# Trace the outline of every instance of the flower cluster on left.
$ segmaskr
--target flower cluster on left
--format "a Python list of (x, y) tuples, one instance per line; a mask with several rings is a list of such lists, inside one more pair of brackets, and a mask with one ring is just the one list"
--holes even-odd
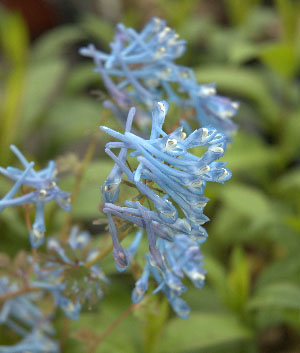
[[(23, 170), (13, 167), (8, 167), (5, 169), (0, 166), (0, 173), (15, 182), (14, 186), (11, 189), (2, 199), (0, 202), (0, 212), (7, 207), (12, 206), (17, 206), (31, 204), (35, 204), (36, 210), (34, 222), (30, 231), (30, 240), (32, 248), (37, 248), (43, 244), (45, 231), (46, 230), (44, 213), (45, 209), (45, 204), (53, 200), (55, 200), (60, 207), (67, 212), (71, 212), (70, 194), (61, 190), (56, 183), (56, 175), (57, 171), (55, 161), (50, 161), (47, 167), (39, 171), (33, 170), (34, 162), (29, 162), (17, 148), (16, 146), (12, 145), (11, 149), (15, 154), (25, 169)], [(24, 195), (15, 197), (21, 188)], [(25, 193), (25, 187), (27, 187), (30, 191)]]
[[(59, 207), (67, 212), (71, 212), (70, 193), (62, 191), (56, 183), (57, 168), (54, 161), (50, 161), (45, 169), (38, 171), (33, 170), (34, 163), (28, 161), (14, 145), (10, 147), (25, 169), (23, 170), (14, 167), (0, 168), (0, 173), (15, 182), (13, 186), (0, 201), (0, 212), (10, 206), (25, 206), (31, 204), (35, 204), (35, 215), (33, 223), (28, 225), (30, 236), (30, 243), (34, 251), (32, 256), (21, 252), (13, 262), (3, 254), (5, 260), (0, 261), (0, 276), (4, 268), (10, 268), (11, 277), (4, 275), (0, 277), (0, 323), (14, 332), (21, 340), (12, 346), (0, 346), (0, 353), (28, 352), (47, 353), (53, 353), (60, 352), (59, 346), (54, 338), (55, 334), (51, 321), (54, 317), (55, 308), (60, 308), (68, 318), (76, 320), (79, 316), (83, 303), (87, 301), (92, 305), (103, 296), (105, 285), (108, 281), (99, 265), (88, 265), (98, 255), (98, 251), (91, 248), (91, 237), (88, 232), (82, 231), (77, 227), (72, 227), (67, 241), (61, 243), (54, 237), (47, 237), (46, 251), (37, 255), (36, 249), (44, 243), (45, 237), (45, 204), (53, 200), (57, 203)], [(52, 299), (52, 313), (47, 315), (40, 309), (40, 304), (49, 294)], [(27, 217), (31, 218), (27, 208)], [(22, 194), (18, 195), (20, 189)]]

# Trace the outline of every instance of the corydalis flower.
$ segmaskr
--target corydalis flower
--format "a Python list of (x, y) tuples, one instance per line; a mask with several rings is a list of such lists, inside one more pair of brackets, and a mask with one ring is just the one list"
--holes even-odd
[(215, 84), (202, 85), (197, 83), (193, 70), (176, 64), (175, 60), (185, 52), (185, 41), (180, 39), (178, 34), (166, 25), (166, 22), (157, 18), (152, 18), (139, 33), (121, 24), (117, 26), (115, 38), (111, 45), (111, 53), (108, 54), (98, 50), (92, 45), (79, 49), (82, 55), (93, 58), (96, 66), (95, 71), (100, 74), (105, 85), (115, 104), (110, 101), (105, 101), (105, 106), (109, 108), (123, 121), (130, 106), (134, 105), (138, 106), (136, 120), (143, 126), (148, 115), (152, 108), (153, 102), (164, 98), (189, 112), (192, 111), (192, 117), (195, 116), (201, 126), (211, 125), (230, 137), (237, 127), (230, 119), (236, 114), (239, 104), (227, 98), (216, 95)]
[[(187, 136), (181, 127), (169, 134), (165, 133), (162, 128), (169, 105), (163, 101), (155, 104), (152, 117), (152, 127), (149, 141), (130, 132), (135, 109), (130, 109), (124, 135), (106, 127), (101, 127), (101, 129), (122, 142), (111, 142), (106, 145), (106, 152), (116, 163), (102, 189), (102, 198), (104, 203), (103, 212), (108, 215), (109, 229), (113, 240), (115, 261), (118, 269), (125, 269), (129, 266), (128, 249), (124, 250), (120, 244), (113, 216), (134, 224), (146, 230), (149, 247), (149, 252), (145, 269), (141, 279), (141, 288), (138, 284), (134, 298), (141, 298), (142, 288), (147, 288), (146, 280), (151, 272), (159, 285), (159, 289), (164, 291), (175, 311), (182, 317), (186, 317), (186, 304), (178, 297), (185, 291), (180, 279), (185, 272), (199, 288), (204, 280), (204, 272), (200, 267), (202, 262), (197, 261), (201, 258), (199, 244), (206, 239), (207, 234), (202, 225), (209, 220), (202, 212), (209, 199), (203, 195), (205, 186), (208, 181), (223, 183), (231, 177), (230, 171), (225, 167), (225, 163), (216, 161), (224, 155), (226, 144), (226, 137), (213, 128), (207, 127), (196, 130)], [(149, 208), (137, 201), (126, 201), (124, 206), (114, 205), (118, 198), (123, 173), (126, 177), (149, 202)], [(132, 150), (129, 156), (136, 157), (138, 164), (135, 170), (130, 169), (126, 164), (128, 150)], [(188, 149), (199, 147), (207, 151), (201, 156), (191, 154)], [(110, 150), (114, 148), (120, 148), (118, 157)], [(135, 252), (140, 238), (133, 241)], [(179, 218), (179, 211), (184, 216)]]
[(49, 255), (46, 262), (41, 266), (35, 265), (35, 270), (37, 277), (37, 281), (32, 284), (48, 291), (53, 295), (56, 306), (60, 307), (69, 318), (76, 320), (79, 316), (81, 309), (81, 304), (87, 300), (91, 304), (95, 304), (103, 295), (103, 288), (102, 283), (107, 283), (108, 281), (101, 268), (97, 265), (89, 267), (85, 265), (97, 256), (98, 252), (94, 250), (89, 250), (90, 234), (85, 231), (79, 231), (79, 227), (73, 227), (70, 233), (67, 245), (63, 247), (56, 238), (49, 237), (47, 241), (47, 247)]
[(171, 242), (159, 239), (157, 245), (162, 257), (164, 264), (162, 271), (152, 264), (146, 254), (146, 263), (141, 276), (136, 283), (132, 295), (132, 302), (136, 304), (142, 300), (148, 288), (148, 283), (151, 272), (158, 286), (153, 293), (156, 293), (161, 290), (163, 291), (176, 314), (184, 319), (189, 316), (190, 308), (180, 296), (187, 290), (181, 281), (185, 274), (190, 279), (197, 288), (201, 289), (204, 283), (206, 271), (202, 267), (203, 263), (199, 245), (197, 241), (191, 239), (187, 236), (183, 234), (174, 235), (173, 241)]
[[(39, 171), (35, 171), (33, 167), (35, 163), (31, 162), (29, 163), (20, 151), (13, 145), (10, 148), (15, 154), (23, 166), (24, 170), (12, 167), (8, 167), (5, 169), (0, 166), (0, 173), (15, 182), (14, 186), (12, 188), (0, 201), (0, 212), (5, 208), (11, 206), (17, 206), (29, 204), (35, 204), (36, 210), (35, 218), (30, 236), (30, 241), (33, 248), (39, 247), (44, 242), (45, 224), (44, 214), (45, 204), (53, 200), (59, 205), (59, 207), (68, 212), (71, 212), (70, 194), (61, 190), (56, 183), (56, 165), (54, 161), (50, 161), (47, 167)], [(15, 197), (22, 186), (30, 187), (31, 191), (21, 196)]]
[[(5, 301), (0, 312), (0, 325), (5, 325), (21, 337), (22, 337), (21, 341), (13, 346), (0, 346), (0, 353), (28, 352), (30, 351), (42, 353), (55, 353), (59, 352), (59, 348), (57, 342), (51, 338), (55, 333), (48, 319), (44, 316), (42, 312), (35, 302), (39, 298), (39, 294), (30, 293), (11, 298)], [(8, 294), (17, 290), (18, 286), (9, 282), (8, 278), (2, 277), (0, 280), (0, 295)]]

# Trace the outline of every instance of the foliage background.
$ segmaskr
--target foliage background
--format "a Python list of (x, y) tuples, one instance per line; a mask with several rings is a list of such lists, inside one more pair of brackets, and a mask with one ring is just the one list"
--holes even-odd
[[(201, 292), (191, 286), (185, 296), (192, 308), (191, 318), (186, 321), (176, 318), (162, 299), (150, 296), (97, 347), (95, 352), (150, 353), (208, 353), (237, 352), (295, 353), (300, 351), (300, 146), (300, 2), (295, 0), (264, 1), (260, 0), (154, 0), (48, 1), (4, 1), (0, 9), (1, 66), (0, 71), (0, 165), (15, 163), (8, 147), (12, 142), (41, 166), (51, 159), (56, 159), (60, 166), (62, 189), (71, 190), (78, 167), (91, 137), (98, 139), (95, 156), (85, 172), (78, 198), (74, 208), (73, 221), (90, 230), (97, 244), (105, 234), (105, 225), (93, 225), (92, 221), (99, 217), (99, 187), (109, 173), (111, 163), (104, 153), (104, 146), (108, 139), (97, 130), (103, 109), (100, 103), (105, 94), (100, 78), (92, 71), (93, 64), (77, 55), (80, 45), (93, 42), (106, 51), (113, 36), (115, 24), (120, 21), (131, 27), (140, 28), (153, 15), (164, 18), (188, 42), (187, 51), (179, 63), (194, 67), (200, 83), (216, 82), (220, 93), (241, 101), (241, 106), (237, 120), (239, 130), (225, 156), (234, 177), (224, 186), (214, 185), (207, 188), (207, 195), (211, 200), (205, 211), (212, 221), (206, 226), (210, 237), (203, 247), (208, 274), (206, 287)], [(116, 274), (111, 256), (103, 260), (103, 268), (111, 278), (111, 285), (105, 298), (95, 307), (85, 309), (78, 322), (68, 323), (59, 315), (56, 324), (64, 352), (83, 352), (93, 348), (93, 343), (130, 304), (130, 293), (134, 283), (132, 276)], [(8, 209), (0, 214), (1, 250), (15, 256), (20, 249), (30, 249), (22, 209)], [(53, 206), (49, 206), (46, 213), (48, 234), (59, 232), (64, 216)], [(10, 187), (1, 177), (0, 196)], [(1, 343), (8, 340), (5, 330), (0, 326)], [(107, 126), (118, 128), (118, 123), (110, 116)]]

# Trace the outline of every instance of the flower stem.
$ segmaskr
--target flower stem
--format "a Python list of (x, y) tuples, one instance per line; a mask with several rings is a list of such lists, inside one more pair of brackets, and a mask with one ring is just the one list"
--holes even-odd
[(112, 332), (115, 328), (117, 328), (120, 323), (129, 315), (136, 306), (136, 304), (131, 304), (112, 324), (101, 334), (91, 349), (89, 353), (94, 353), (99, 346)]
[[(75, 183), (74, 183), (71, 194), (72, 194), (72, 207), (75, 204), (78, 197), (83, 176), (87, 168), (93, 157), (96, 148), (97, 140), (95, 136), (93, 136), (89, 144), (86, 152), (76, 175)], [(65, 217), (64, 222), (62, 227), (61, 236), (62, 241), (66, 241), (71, 227), (72, 217), (72, 213), (67, 213)], [(105, 110), (98, 125), (103, 125), (109, 114), (109, 110)]]
[(13, 292), (7, 293), (1, 296), (0, 297), (0, 303), (5, 302), (5, 301), (21, 295), (32, 292), (40, 291), (42, 289), (38, 287), (25, 287), (20, 289), (19, 289)]

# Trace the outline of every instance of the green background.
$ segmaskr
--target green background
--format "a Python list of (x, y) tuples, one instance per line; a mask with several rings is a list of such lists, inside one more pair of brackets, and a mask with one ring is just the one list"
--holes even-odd
[[(188, 43), (186, 53), (178, 63), (193, 67), (200, 83), (216, 82), (219, 93), (240, 101), (240, 109), (235, 121), (240, 127), (224, 157), (233, 173), (232, 179), (223, 185), (208, 185), (206, 195), (211, 199), (204, 212), (212, 219), (206, 227), (210, 237), (202, 248), (208, 273), (206, 286), (200, 291), (190, 286), (184, 297), (193, 309), (189, 320), (181, 320), (174, 315), (163, 297), (150, 295), (96, 348), (94, 352), (133, 353), (244, 353), (295, 353), (300, 352), (300, 72), (300, 2), (291, 0), (266, 1), (252, 0), (199, 1), (195, 0), (101, 1), (77, 1), (56, 2), (56, 23), (37, 29), (22, 11), (2, 6), (0, 12), (1, 65), (0, 70), (0, 166), (18, 165), (8, 147), (13, 142), (38, 166), (44, 166), (49, 159), (55, 159), (59, 163), (62, 189), (71, 190), (76, 172), (92, 135), (97, 139), (96, 152), (84, 175), (77, 202), (74, 206), (73, 221), (93, 232), (95, 244), (102, 240), (105, 226), (92, 226), (92, 220), (103, 216), (98, 211), (100, 200), (99, 187), (109, 173), (112, 163), (104, 153), (104, 145), (110, 139), (99, 132), (98, 127), (103, 111), (101, 103), (105, 91), (100, 79), (92, 70), (94, 64), (78, 55), (78, 47), (90, 42), (107, 51), (117, 22), (139, 29), (154, 15), (164, 18)], [(67, 327), (60, 312), (55, 320), (62, 346), (62, 352), (83, 352), (91, 350), (98, 338), (130, 304), (130, 294), (135, 282), (129, 273), (120, 275), (115, 272), (112, 256), (107, 256), (102, 265), (111, 282), (104, 299), (96, 307), (84, 309), (80, 319)], [(22, 249), (29, 250), (28, 237), (22, 208), (6, 209), (0, 216), (0, 250), (14, 256)], [(52, 204), (46, 208), (47, 234), (58, 233), (65, 215)], [(8, 190), (11, 184), (1, 177), (0, 196)], [(111, 115), (105, 125), (118, 129), (122, 127)], [(4, 330), (0, 327), (1, 343), (7, 340)]]

